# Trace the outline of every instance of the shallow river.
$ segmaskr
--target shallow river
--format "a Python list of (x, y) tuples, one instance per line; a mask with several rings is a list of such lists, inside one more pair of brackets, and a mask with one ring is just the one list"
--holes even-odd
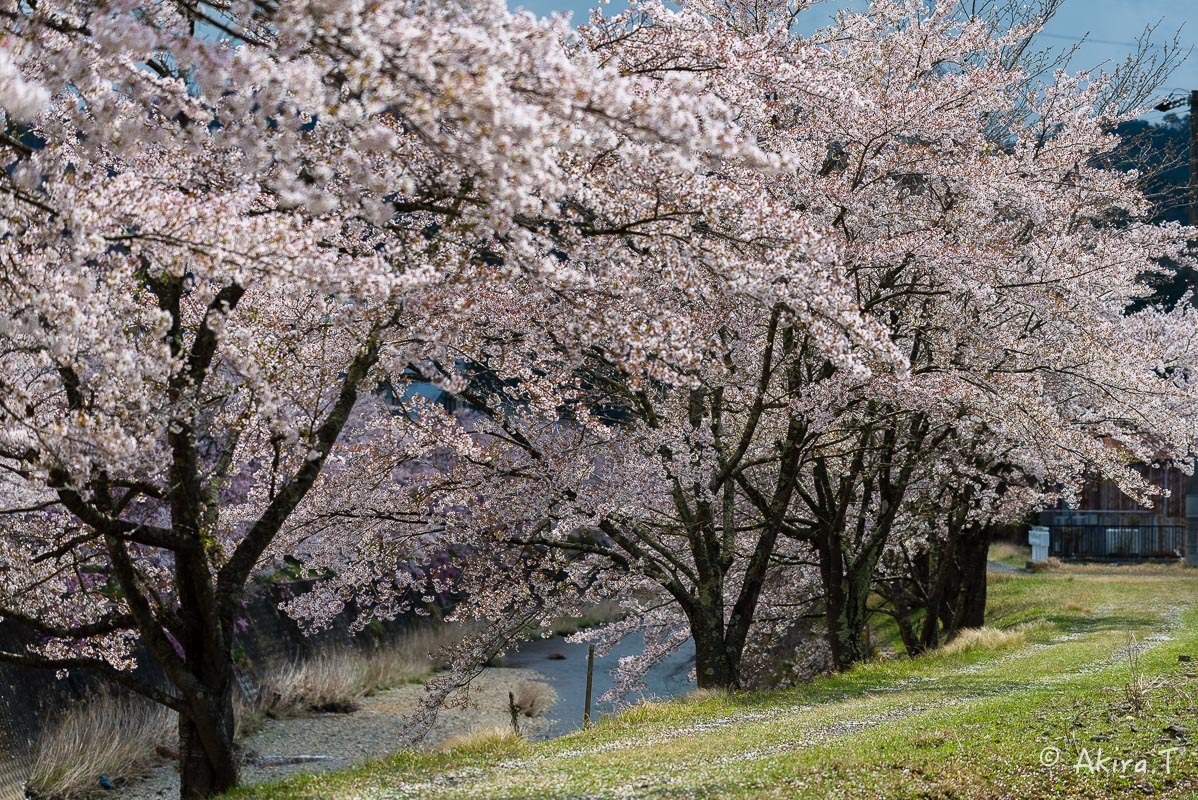
[[(540, 734), (545, 737), (559, 736), (581, 727), (585, 696), (587, 644), (569, 644), (559, 637), (525, 642), (517, 652), (510, 652), (502, 658), (505, 666), (534, 670), (545, 675), (557, 694), (557, 701), (546, 716), (551, 725)], [(624, 699), (625, 704), (644, 697), (670, 698), (686, 692), (695, 687), (687, 677), (693, 665), (693, 646), (689, 642), (664, 662), (655, 666), (646, 677), (647, 688), (643, 693)], [(596, 656), (593, 688), (592, 717), (596, 718), (616, 709), (613, 703), (600, 703), (598, 698), (614, 686), (615, 682), (610, 672), (622, 657), (639, 653), (644, 643), (639, 635), (625, 637), (606, 657)], [(550, 657), (563, 654), (564, 660)]]

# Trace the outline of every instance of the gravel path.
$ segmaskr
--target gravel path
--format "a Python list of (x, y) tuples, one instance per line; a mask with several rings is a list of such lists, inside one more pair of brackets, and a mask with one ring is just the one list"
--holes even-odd
[[(389, 755), (413, 746), (405, 727), (423, 694), (423, 687), (415, 684), (397, 688), (363, 699), (359, 710), (349, 714), (326, 714), (272, 721), (243, 743), (248, 755), (258, 759), (243, 766), (242, 779), (245, 784), (267, 782), (295, 774), (343, 769), (368, 759)], [(448, 738), (477, 728), (511, 724), (508, 709), (508, 692), (524, 681), (543, 680), (543, 676), (531, 669), (486, 669), (471, 686), (469, 708), (449, 708), (441, 711), (435, 724), (419, 747), (434, 748)], [(178, 797), (178, 775), (173, 766), (163, 766), (146, 779), (124, 787), (106, 796), (123, 800), (155, 800)], [(526, 734), (535, 737), (539, 728), (546, 724), (541, 720), (521, 720)], [(300, 756), (319, 757), (300, 763), (281, 763)]]

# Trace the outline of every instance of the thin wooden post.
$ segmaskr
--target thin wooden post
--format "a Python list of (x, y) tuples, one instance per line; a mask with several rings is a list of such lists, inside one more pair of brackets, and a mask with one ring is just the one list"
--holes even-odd
[(591, 720), (592, 690), (595, 649), (595, 645), (591, 642), (588, 647), (587, 670), (585, 696), (585, 706), (583, 718), (583, 724), (584, 728), (589, 727)]

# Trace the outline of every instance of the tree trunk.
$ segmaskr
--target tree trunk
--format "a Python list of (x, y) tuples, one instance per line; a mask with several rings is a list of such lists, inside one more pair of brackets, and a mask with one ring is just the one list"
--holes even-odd
[(180, 621), (179, 636), (180, 652), (191, 679), (186, 686), (178, 686), (184, 701), (184, 712), (180, 714), (180, 800), (202, 800), (235, 788), (239, 782), (238, 761), (234, 744), (235, 724), (233, 706), (235, 683), (231, 644), (231, 622), (225, 623), (219, 618), (206, 585), (206, 571), (201, 563), (181, 558), (176, 562), (176, 581), (180, 596)]
[(866, 622), (866, 601), (868, 590), (862, 593), (853, 581), (845, 581), (842, 590), (835, 597), (829, 596), (827, 606), (828, 640), (834, 665), (838, 670), (844, 670), (859, 662), (866, 660), (869, 656), (864, 634)]
[(846, 567), (839, 535), (833, 533), (816, 542), (825, 596), (825, 616), (827, 628), (827, 640), (835, 668), (841, 671), (869, 657), (869, 653), (864, 634), (867, 617), (867, 600), (872, 587), (873, 574), (877, 559), (876, 555), (865, 553)]
[(895, 617), (901, 640), (908, 655), (911, 656), (917, 655), (920, 651), (920, 644), (910, 617), (909, 609), (905, 608), (896, 610)]
[(709, 689), (740, 689), (740, 681), (738, 660), (724, 648), (719, 648), (708, 650), (701, 649), (696, 641), (696, 672), (698, 688)]
[[(179, 741), (180, 800), (202, 800), (235, 788), (238, 783), (238, 761), (234, 745), (234, 725), (231, 684), (227, 689), (202, 701), (209, 706), (209, 713), (204, 725), (199, 725), (189, 714), (180, 714)], [(210, 733), (203, 736), (202, 728)]]
[(960, 594), (956, 623), (957, 628), (975, 628), (984, 626), (987, 594), (987, 563), (989, 546), (993, 537), (993, 530), (989, 525), (972, 531), (962, 541), (959, 553), (959, 568), (961, 579), (959, 590)]
[(697, 687), (707, 689), (740, 689), (740, 664), (741, 654), (726, 641), (721, 609), (713, 609), (710, 614), (690, 619), (692, 635), (695, 647), (695, 660)]
[(939, 648), (942, 639), (952, 635), (952, 631), (947, 629), (941, 632), (941, 620), (947, 616), (944, 612), (952, 603), (956, 595), (959, 582), (959, 574), (957, 568), (957, 546), (960, 535), (960, 528), (950, 525), (947, 540), (943, 543), (933, 540), (928, 554), (930, 579), (925, 612), (920, 638), (920, 653)]
[(921, 586), (919, 569), (926, 563), (926, 559), (920, 559), (912, 564), (909, 574), (882, 584), (879, 589), (885, 599), (890, 603), (892, 611), (904, 648), (909, 656), (915, 656), (921, 651), (919, 634), (915, 625), (915, 613), (921, 606), (915, 591)]
[(831, 583), (826, 583), (826, 613), (828, 641), (835, 667), (841, 671), (868, 658), (869, 654), (864, 634), (867, 621), (867, 601), (871, 587), (872, 569), (843, 570), (834, 568)]

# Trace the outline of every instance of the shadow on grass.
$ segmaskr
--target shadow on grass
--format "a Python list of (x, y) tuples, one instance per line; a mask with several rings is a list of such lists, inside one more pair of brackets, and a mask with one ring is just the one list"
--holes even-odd
[(1093, 614), (1088, 616), (1083, 616), (1068, 614), (1051, 614), (1040, 616), (1067, 633), (1083, 634), (1110, 631), (1140, 631), (1159, 627), (1162, 621), (1159, 615), (1131, 612), (1121, 610), (1117, 612)]

